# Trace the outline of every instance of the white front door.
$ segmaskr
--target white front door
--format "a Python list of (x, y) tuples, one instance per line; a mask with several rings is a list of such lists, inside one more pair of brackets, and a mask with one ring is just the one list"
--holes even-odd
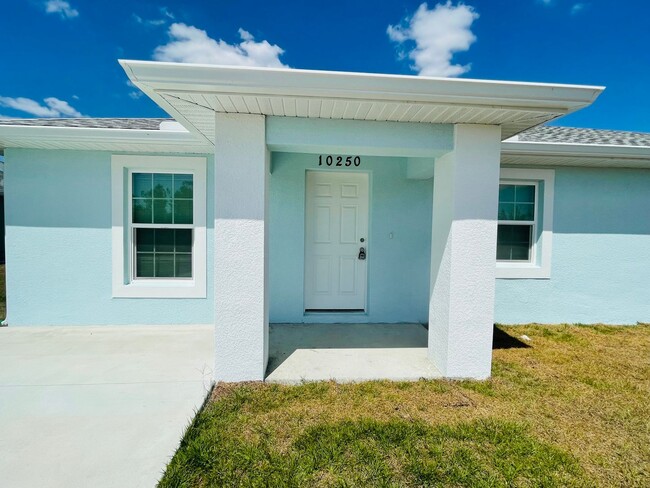
[(348, 172), (308, 171), (306, 185), (305, 286), (305, 311), (365, 311), (366, 305), (367, 265), (366, 256), (368, 252), (368, 204), (369, 186), (367, 173)]

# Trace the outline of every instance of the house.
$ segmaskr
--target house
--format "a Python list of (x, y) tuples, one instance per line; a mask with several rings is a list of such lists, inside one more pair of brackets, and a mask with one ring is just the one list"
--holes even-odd
[(591, 105), (602, 91), (602, 87), (311, 71), (120, 61), (130, 80), (174, 119), (116, 119), (0, 120), (0, 148), (4, 148), (7, 208), (6, 223), (8, 325), (215, 324), (215, 379), (225, 381), (264, 380), (268, 359), (269, 323), (428, 323), (428, 358), (445, 378), (487, 378), (490, 374), (493, 323), (564, 322), (633, 324), (650, 318), (650, 134), (553, 127), (543, 124)]

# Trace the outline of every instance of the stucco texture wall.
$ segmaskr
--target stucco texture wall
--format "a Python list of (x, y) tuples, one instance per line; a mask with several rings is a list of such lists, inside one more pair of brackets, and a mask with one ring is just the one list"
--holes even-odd
[(553, 242), (550, 279), (498, 279), (496, 287), (495, 320), (500, 323), (596, 323), (631, 324), (650, 321), (650, 170), (557, 168), (555, 179)]
[(270, 259), (270, 321), (277, 323), (324, 322), (426, 322), (428, 315), (432, 197), (433, 187), (432, 180), (406, 179), (406, 158), (363, 157), (361, 169), (370, 174), (370, 206), (368, 250), (368, 299), (367, 314), (321, 314), (305, 315), (303, 307), (305, 211), (305, 171), (318, 168), (318, 155), (295, 153), (274, 153), (272, 157), (272, 172), (270, 180), (269, 225)]
[[(191, 324), (214, 323), (213, 250), (214, 166), (212, 157), (208, 157), (207, 299), (132, 299), (111, 297), (111, 154), (104, 152), (58, 151), (12, 149), (6, 150), (5, 177), (8, 324), (18, 325)], [(501, 323), (623, 323), (650, 322), (650, 175), (649, 170), (556, 168), (551, 279), (498, 279), (496, 285), (495, 320)], [(428, 314), (429, 273), (431, 234), (432, 180), (407, 180), (405, 158), (363, 157), (363, 168), (371, 174), (370, 219), (370, 239), (368, 243), (368, 314), (304, 316), (303, 308), (305, 171), (317, 167), (316, 155), (276, 152), (273, 156), (269, 203), (270, 315), (271, 322), (426, 322)]]
[[(10, 149), (6, 151), (5, 178), (7, 265), (7, 321), (11, 326), (34, 325), (175, 324), (213, 324), (213, 276), (208, 272), (207, 299), (154, 299), (112, 298), (111, 281), (112, 272), (111, 253), (111, 153), (104, 152)], [(213, 269), (213, 184), (214, 172), (213, 157), (208, 157), (207, 269)]]

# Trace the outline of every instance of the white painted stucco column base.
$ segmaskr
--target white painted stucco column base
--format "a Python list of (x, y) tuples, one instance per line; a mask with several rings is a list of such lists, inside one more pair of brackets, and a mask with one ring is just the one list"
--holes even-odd
[(233, 382), (263, 380), (268, 360), (268, 253), (267, 224), (269, 157), (265, 140), (265, 116), (234, 114), (216, 114), (215, 155), (215, 249), (214, 272), (215, 314), (215, 381)]
[(454, 150), (435, 161), (434, 182), (431, 272), (431, 293), (429, 311), (429, 358), (445, 377), (484, 379), (490, 376), (491, 369), (495, 282), (497, 215), (501, 129), (497, 126), (456, 125), (454, 129)]

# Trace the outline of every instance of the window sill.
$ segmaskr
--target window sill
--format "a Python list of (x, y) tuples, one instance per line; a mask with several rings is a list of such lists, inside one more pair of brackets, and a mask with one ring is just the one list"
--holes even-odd
[(173, 280), (153, 280), (149, 281), (135, 281), (131, 283), (113, 286), (112, 298), (207, 298), (205, 283), (201, 284), (193, 280), (189, 280), (181, 283)]
[(496, 268), (496, 279), (550, 279), (550, 267), (544, 267), (528, 263), (497, 263)]

